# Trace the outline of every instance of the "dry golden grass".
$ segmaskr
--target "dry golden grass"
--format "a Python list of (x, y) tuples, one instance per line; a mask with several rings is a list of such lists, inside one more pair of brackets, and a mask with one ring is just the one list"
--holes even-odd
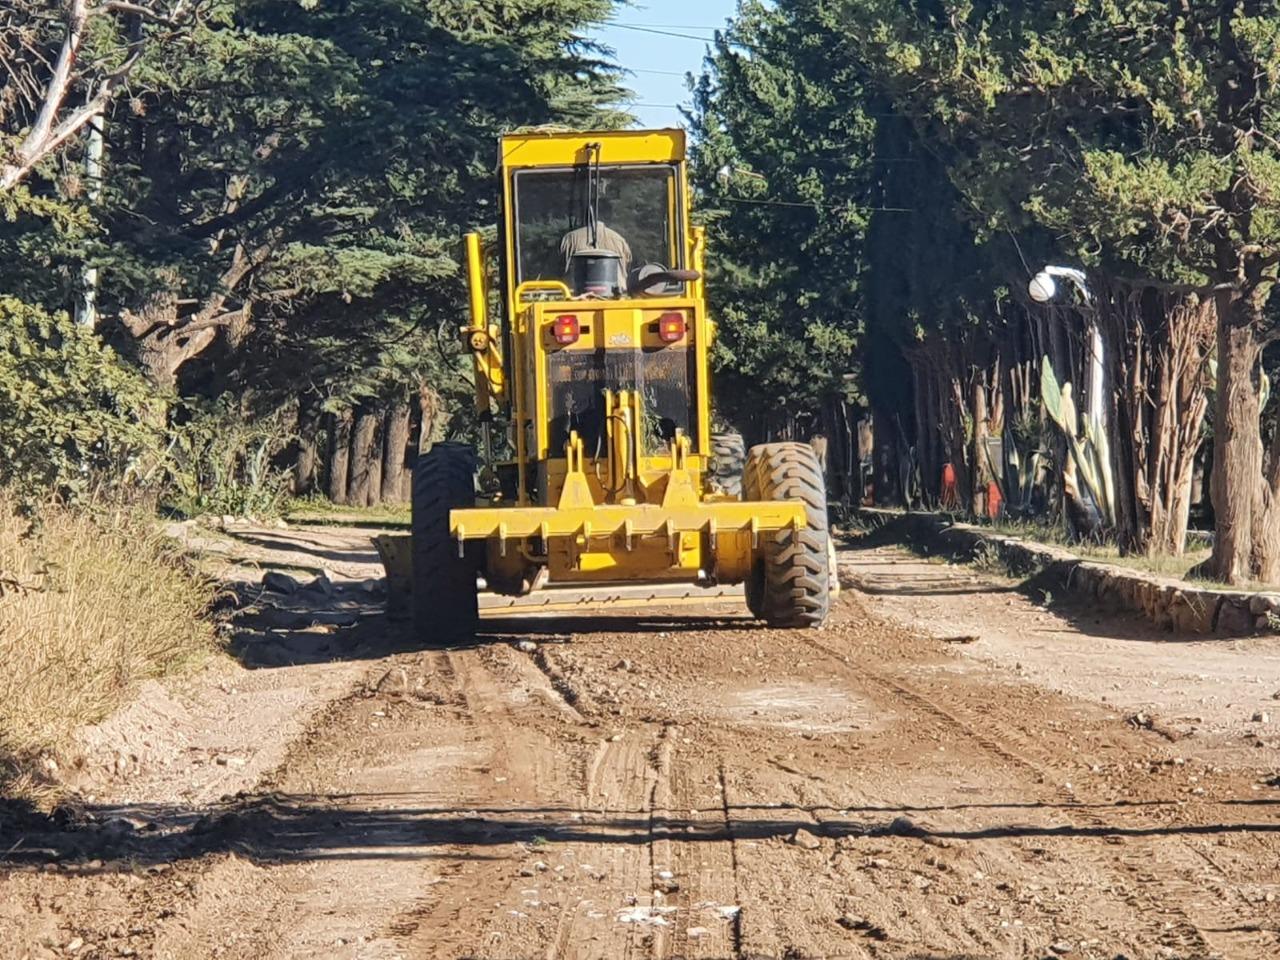
[(23, 789), (22, 762), (59, 747), (78, 726), (104, 718), (141, 680), (159, 676), (195, 661), (215, 648), (213, 625), (205, 616), (216, 591), (213, 583), (194, 574), (173, 543), (160, 533), (149, 516), (129, 510), (102, 508), (90, 512), (57, 507), (45, 508), (34, 522), (18, 515), (7, 501), (0, 497), (0, 788), (0, 795)]

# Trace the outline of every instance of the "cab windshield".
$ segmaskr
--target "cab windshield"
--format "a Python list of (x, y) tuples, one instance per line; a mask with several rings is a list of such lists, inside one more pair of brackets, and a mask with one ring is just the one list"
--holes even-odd
[(672, 211), (677, 208), (675, 167), (665, 164), (592, 167), (586, 164), (571, 168), (517, 171), (514, 176), (515, 239), (517, 284), (533, 280), (566, 280), (566, 259), (561, 246), (566, 235), (579, 228), (590, 226), (593, 197), (592, 178), (597, 177), (598, 231), (605, 227), (622, 238), (630, 252), (629, 269), (653, 262), (667, 268), (680, 266)]

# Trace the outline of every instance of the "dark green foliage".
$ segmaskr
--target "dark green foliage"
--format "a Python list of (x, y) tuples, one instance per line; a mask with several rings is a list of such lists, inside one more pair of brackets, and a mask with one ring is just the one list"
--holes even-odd
[[(260, 495), (257, 428), (233, 429), (237, 421), (273, 425), (272, 457), (292, 438), (278, 411), (296, 409), (300, 398), (313, 410), (411, 402), (425, 389), (441, 399), (452, 432), (469, 430), (466, 371), (455, 336), (466, 302), (460, 268), (461, 236), (467, 229), (492, 229), (498, 208), (494, 171), (498, 133), (524, 125), (616, 126), (628, 119), (611, 105), (623, 99), (616, 71), (584, 36), (589, 26), (610, 14), (615, 0), (325, 0), (286, 4), (268, 0), (210, 0), (191, 29), (147, 50), (132, 76), (130, 98), (117, 100), (107, 112), (103, 195), (95, 201), (82, 173), (83, 138), (75, 140), (0, 209), (0, 290), (49, 311), (72, 310), (81, 291), (83, 266), (100, 269), (98, 335), (143, 371), (161, 393), (190, 399), (169, 412), (171, 423), (189, 423), (220, 438), (217, 450), (190, 434), (175, 445), (181, 500), (210, 507)], [(224, 395), (214, 418), (203, 399)], [(238, 436), (243, 449), (221, 449)]]
[(288, 473), (273, 462), (274, 454), (293, 439), (288, 421), (280, 410), (263, 416), (225, 396), (216, 401), (188, 400), (182, 405), (180, 426), (173, 428), (168, 469), (168, 501), (187, 516), (206, 513), (270, 517), (279, 514), (288, 496)]
[(50, 314), (9, 297), (0, 297), (0, 484), (37, 499), (52, 493), (71, 499), (112, 486), (138, 487), (160, 479), (165, 446), (164, 403), (141, 375), (103, 346), (93, 332), (74, 326), (64, 314)]
[(697, 182), (711, 227), (711, 292), (721, 333), (717, 353), (722, 404), (731, 418), (740, 411), (766, 409), (790, 416), (815, 411), (825, 398), (847, 395), (877, 408), (902, 417), (901, 429), (912, 434), (912, 373), (905, 356), (937, 339), (955, 354), (948, 362), (962, 375), (967, 364), (984, 363), (990, 337), (987, 324), (1002, 324), (998, 302), (1014, 252), (1007, 239), (976, 228), (967, 201), (949, 179), (948, 164), (909, 114), (900, 110), (866, 63), (846, 24), (816, 0), (782, 0), (776, 4), (744, 3), (731, 28), (721, 37), (695, 90)]
[(1263, 270), (1280, 236), (1273, 185), (1280, 172), (1280, 150), (1274, 138), (1276, 119), (1270, 98), (1280, 77), (1279, 6), (1269, 0), (1254, 0), (1231, 7), (1205, 0), (1176, 5), (1150, 0), (1122, 4), (1049, 0), (1032, 3), (984, 2), (902, 3), (895, 0), (842, 0), (835, 15), (849, 26), (842, 40), (863, 58), (881, 86), (946, 155), (951, 177), (990, 228), (1020, 230), (1033, 223), (1056, 231), (1061, 252), (1090, 263), (1121, 265), (1169, 280), (1206, 280)]
[(1280, 266), (1280, 115), (1275, 108), (1280, 72), (1280, 5), (1275, 0), (1138, 2), (1044, 0), (1035, 3), (842, 0), (831, 10), (848, 28), (844, 43), (866, 63), (877, 84), (946, 157), (949, 177), (988, 227), (1019, 233), (1031, 226), (1052, 232), (1059, 252), (1096, 270), (1214, 299), (1219, 373), (1214, 412), (1213, 496), (1216, 530), (1212, 571), (1231, 583), (1280, 579), (1280, 519), (1272, 505), (1280, 501), (1280, 429), (1261, 430), (1260, 375), (1262, 353), (1276, 326), (1270, 302)]
[(751, 419), (768, 410), (779, 424), (796, 414), (815, 414), (822, 399), (846, 393), (845, 373), (856, 370), (854, 351), (862, 329), (861, 257), (868, 216), (866, 198), (872, 180), (867, 147), (875, 128), (857, 94), (857, 73), (848, 62), (827, 57), (825, 37), (814, 21), (819, 3), (744, 3), (734, 24), (718, 40), (695, 90), (695, 178), (703, 215), (709, 224), (709, 292), (719, 329), (716, 350), (718, 403), (723, 416), (757, 432), (764, 425)]

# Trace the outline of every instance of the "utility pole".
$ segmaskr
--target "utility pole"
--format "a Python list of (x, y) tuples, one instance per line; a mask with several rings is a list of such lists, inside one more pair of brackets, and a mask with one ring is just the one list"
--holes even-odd
[[(98, 113), (88, 121), (84, 166), (84, 172), (87, 185), (87, 199), (95, 206), (100, 199), (102, 190), (102, 164), (104, 148), (104, 132), (105, 120), (102, 113)], [(80, 295), (77, 305), (75, 318), (77, 325), (92, 329), (96, 328), (98, 317), (98, 296), (99, 272), (97, 267), (90, 265), (87, 261), (82, 264), (80, 272)]]

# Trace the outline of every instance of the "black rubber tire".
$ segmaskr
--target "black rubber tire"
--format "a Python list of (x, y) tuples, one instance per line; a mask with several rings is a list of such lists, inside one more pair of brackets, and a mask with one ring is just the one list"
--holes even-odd
[(453, 508), (474, 506), (475, 500), (476, 454), (469, 445), (455, 442), (436, 443), (417, 458), (413, 471), (412, 519), (412, 604), (415, 634), (421, 644), (428, 647), (445, 647), (469, 640), (475, 633), (479, 621), (476, 570), (474, 564), (458, 554), (457, 543), (449, 533), (449, 513)]
[[(765, 619), (764, 592), (764, 564), (762, 558), (757, 557), (753, 562), (751, 571), (743, 585), (748, 609), (756, 619)], [(763, 444), (751, 448), (747, 455), (743, 470), (742, 499), (748, 502), (761, 500), (758, 478), (758, 467)]]
[(749, 609), (771, 626), (785, 628), (813, 628), (823, 625), (829, 613), (831, 601), (829, 536), (825, 481), (816, 455), (810, 445), (798, 443), (772, 443), (753, 447), (748, 457), (745, 486), (761, 501), (796, 500), (804, 503), (807, 521), (803, 528), (762, 534), (760, 556), (746, 587)]
[(743, 488), (743, 479), (746, 456), (745, 442), (739, 433), (711, 434), (712, 452), (709, 471), (711, 483), (715, 490), (733, 496), (742, 496)]

